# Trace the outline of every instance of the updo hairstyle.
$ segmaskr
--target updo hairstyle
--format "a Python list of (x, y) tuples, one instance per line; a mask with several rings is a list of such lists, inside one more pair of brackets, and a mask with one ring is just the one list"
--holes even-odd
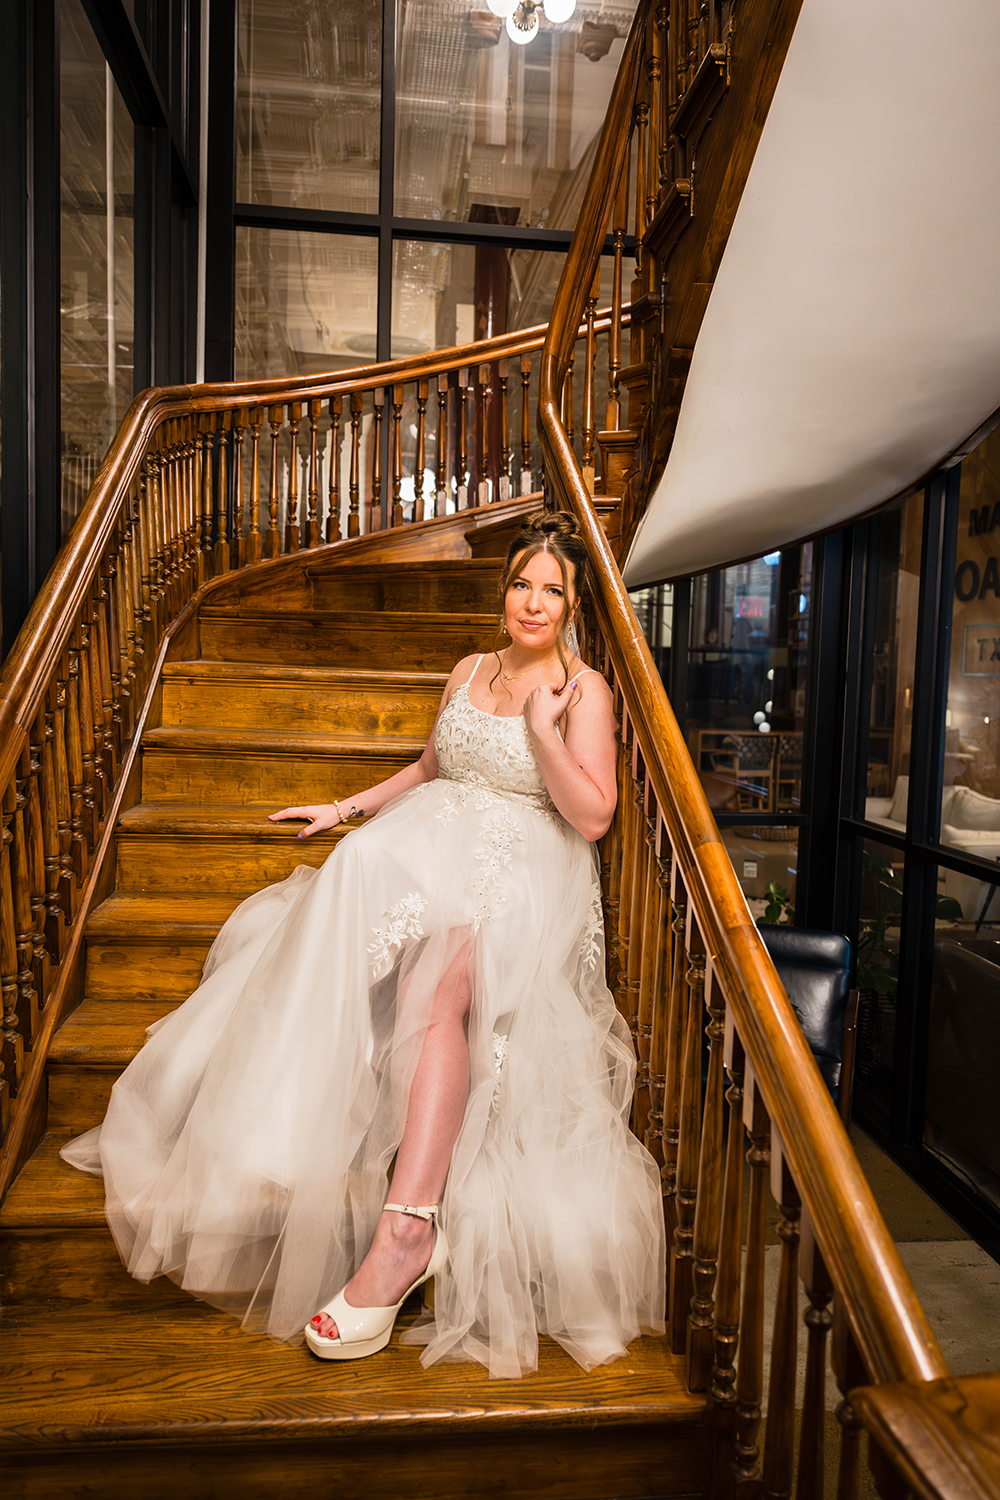
[[(506, 594), (518, 564), (517, 571), (537, 553), (545, 552), (554, 557), (560, 568), (564, 591), (564, 605), (556, 639), (556, 648), (564, 673), (563, 688), (569, 680), (569, 668), (563, 644), (565, 632), (571, 616), (570, 578), (577, 606), (585, 599), (588, 583), (588, 564), (586, 547), (576, 518), (567, 511), (539, 513), (525, 521), (508, 548), (499, 587), (502, 632), (505, 626), (505, 608)], [(498, 675), (500, 671), (499, 646), (493, 647), (498, 661)]]

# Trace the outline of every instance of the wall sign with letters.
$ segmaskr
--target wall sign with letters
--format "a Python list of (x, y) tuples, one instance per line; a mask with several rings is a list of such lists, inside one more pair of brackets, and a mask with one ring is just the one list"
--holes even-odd
[(964, 631), (963, 646), (962, 671), (964, 676), (1000, 676), (1000, 621), (966, 626)]

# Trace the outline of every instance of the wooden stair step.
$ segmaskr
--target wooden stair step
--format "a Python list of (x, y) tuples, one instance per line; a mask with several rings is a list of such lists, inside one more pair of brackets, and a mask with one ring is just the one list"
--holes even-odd
[(328, 802), (383, 780), (418, 759), (427, 741), (355, 736), (175, 728), (149, 729), (143, 737), (142, 800), (146, 802), (190, 802), (208, 799), (232, 805), (258, 804), (278, 808), (293, 804)]
[(424, 1371), (417, 1350), (398, 1341), (412, 1315), (403, 1316), (386, 1350), (369, 1359), (337, 1365), (241, 1329), (234, 1318), (189, 1300), (108, 1312), (92, 1305), (65, 1307), (58, 1316), (59, 1382), (52, 1381), (53, 1339), (50, 1310), (19, 1305), (4, 1311), (4, 1345), (19, 1375), (0, 1398), (0, 1475), (24, 1475), (18, 1495), (57, 1495), (72, 1473), (94, 1493), (140, 1494), (147, 1500), (194, 1494), (257, 1500), (331, 1493), (332, 1475), (339, 1500), (375, 1500), (404, 1493), (420, 1500), (458, 1500), (466, 1496), (591, 1500), (614, 1495), (693, 1494), (703, 1490), (706, 1478), (705, 1400), (684, 1389), (682, 1362), (661, 1339), (637, 1339), (622, 1360), (586, 1373), (552, 1342), (543, 1339), (537, 1371), (517, 1381), (491, 1380), (479, 1365), (444, 1362)]
[(184, 1000), (198, 985), (206, 955), (220, 927), (243, 897), (239, 892), (201, 892), (113, 893), (90, 914), (85, 931), (87, 946), (85, 992), (90, 999), (152, 1001)]
[(106, 1112), (113, 1084), (146, 1042), (146, 1028), (175, 1009), (181, 1001), (175, 996), (169, 1000), (85, 1000), (62, 1025), (53, 1040), (47, 1064), (48, 1098), (47, 1124), (50, 1130), (68, 1130), (77, 1134), (101, 1122)]
[(447, 672), (408, 673), (334, 669), (262, 663), (199, 661), (165, 663), (162, 675), (162, 724), (181, 727), (216, 727), (222, 722), (234, 730), (255, 728), (304, 729), (319, 732), (426, 737), (430, 733), (447, 677)]
[(263, 611), (238, 615), (226, 610), (203, 607), (199, 615), (200, 656), (204, 659), (275, 662), (345, 668), (385, 669), (391, 666), (406, 671), (449, 672), (461, 657), (489, 649), (497, 630), (497, 613), (345, 612), (298, 611), (294, 614)]
[(184, 1295), (164, 1277), (147, 1286), (130, 1277), (122, 1263), (104, 1216), (104, 1186), (101, 1178), (79, 1171), (61, 1160), (57, 1152), (68, 1140), (81, 1132), (78, 1127), (48, 1130), (8, 1193), (0, 1214), (0, 1337), (5, 1340), (10, 1309), (25, 1304), (65, 1304), (87, 1299), (108, 1309), (139, 1305), (149, 1308)]
[(298, 865), (320, 866), (349, 828), (343, 826), (298, 839), (303, 822), (270, 823), (267, 815), (274, 807), (209, 805), (193, 803), (140, 803), (122, 815), (117, 828), (117, 889), (121, 891), (175, 890), (182, 881), (188, 890), (250, 893), (289, 876)]
[(500, 571), (498, 562), (490, 559), (456, 560), (429, 562), (415, 561), (334, 569), (306, 569), (306, 576), (311, 579), (313, 608), (348, 611), (362, 609), (420, 612), (486, 612), (497, 602)]

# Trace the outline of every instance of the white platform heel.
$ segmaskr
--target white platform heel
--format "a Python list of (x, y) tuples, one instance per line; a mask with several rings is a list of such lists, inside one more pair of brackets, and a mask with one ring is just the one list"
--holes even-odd
[(448, 1261), (448, 1248), (444, 1233), (438, 1221), (438, 1205), (420, 1206), (386, 1203), (381, 1212), (397, 1212), (434, 1222), (436, 1232), (435, 1243), (427, 1268), (407, 1289), (395, 1305), (386, 1307), (354, 1307), (346, 1301), (343, 1290), (314, 1316), (330, 1316), (337, 1324), (338, 1336), (335, 1340), (321, 1336), (310, 1322), (305, 1328), (306, 1343), (313, 1353), (322, 1359), (345, 1360), (361, 1358), (379, 1351), (387, 1345), (397, 1316), (406, 1299), (421, 1285), (444, 1269)]

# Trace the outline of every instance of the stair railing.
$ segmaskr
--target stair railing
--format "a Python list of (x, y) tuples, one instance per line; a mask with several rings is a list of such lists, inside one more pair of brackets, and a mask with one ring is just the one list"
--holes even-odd
[[(559, 401), (580, 312), (633, 149), (638, 153), (639, 196), (656, 159), (648, 104), (664, 30), (725, 8), (671, 5), (641, 4), (625, 50), (573, 243), (566, 260), (543, 351), (539, 415), (548, 502), (574, 511), (585, 531), (593, 582), (586, 649), (612, 686), (620, 731), (618, 810), (601, 849), (610, 976), (618, 1006), (631, 1027), (639, 1060), (633, 1124), (661, 1166), (669, 1250), (668, 1337), (685, 1362), (689, 1389), (706, 1393), (711, 1434), (711, 1496), (757, 1495), (817, 1500), (823, 1495), (827, 1363), (841, 1391), (838, 1500), (858, 1495), (859, 1435), (867, 1407), (852, 1408), (848, 1393), (857, 1385), (940, 1380), (948, 1369), (745, 901), (643, 635), (564, 422)], [(766, 1208), (768, 1187), (776, 1203), (779, 1266), (773, 1320), (765, 1329)], [(800, 1281), (804, 1290), (805, 1387), (796, 1449)], [(641, 215), (635, 243), (641, 267), (643, 250)], [(765, 1343), (769, 1331), (771, 1350), (765, 1394)]]
[[(83, 925), (98, 890), (95, 882), (128, 774), (142, 704), (156, 675), (166, 630), (207, 580), (268, 559), (539, 492), (540, 464), (532, 417), (544, 326), (426, 355), (301, 379), (150, 389), (135, 399), (101, 465), (88, 498), (5, 662), (0, 681), (0, 994), (0, 1199), (43, 1125), (39, 1091), (51, 1034), (80, 997)], [(585, 416), (575, 438), (582, 463), (593, 471), (596, 382), (605, 371), (611, 382), (629, 308), (621, 306), (622, 242), (615, 248), (615, 307), (601, 310), (588, 296), (578, 331), (586, 355), (563, 380), (559, 404), (569, 433), (575, 409)]]

